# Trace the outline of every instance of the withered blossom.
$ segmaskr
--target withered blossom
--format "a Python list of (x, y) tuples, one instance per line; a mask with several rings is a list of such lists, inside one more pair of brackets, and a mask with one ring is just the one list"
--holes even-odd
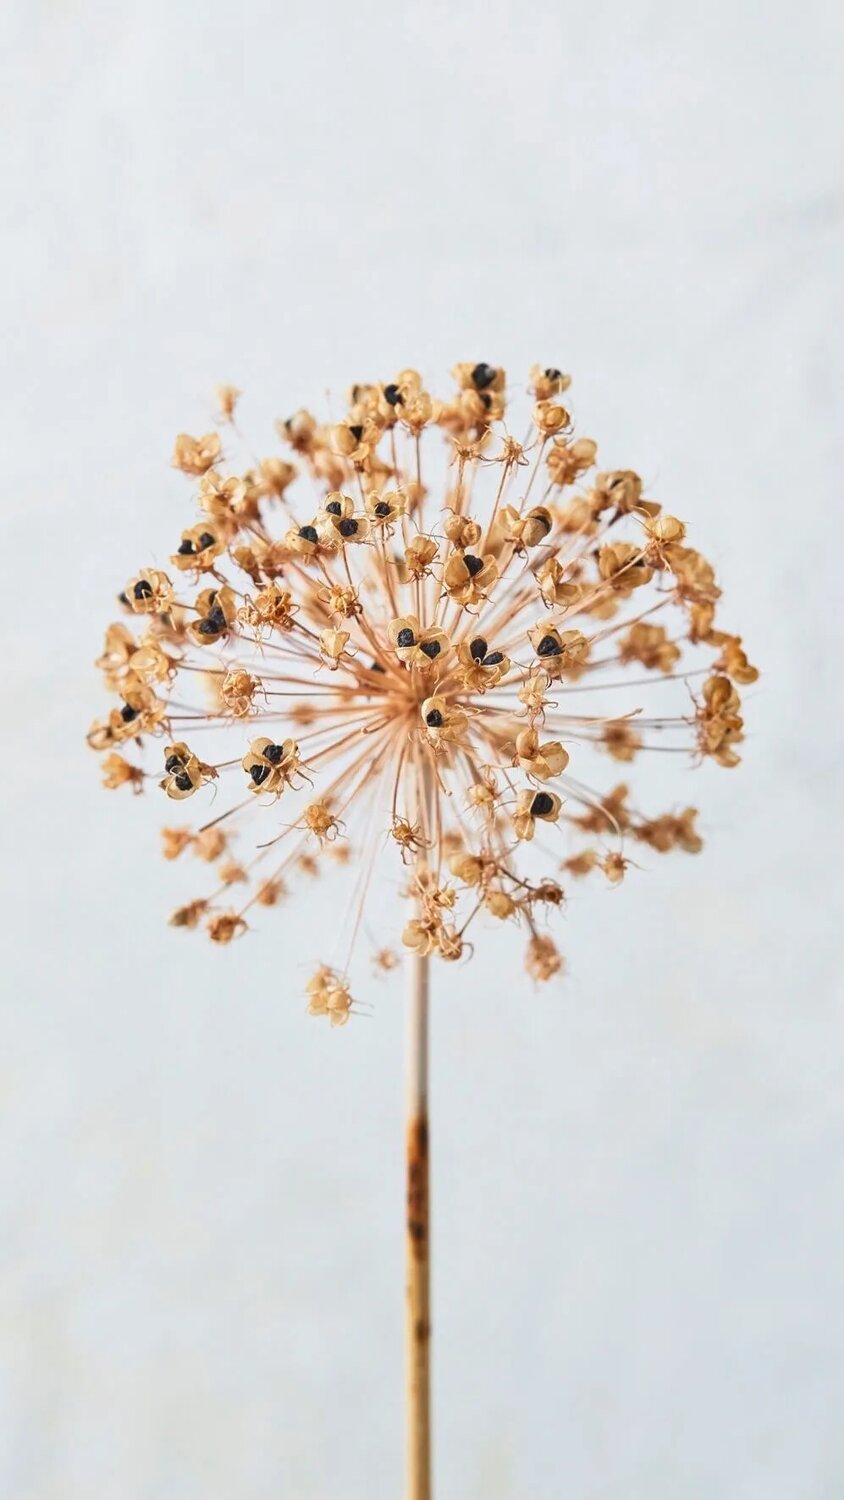
[[(363, 889), (378, 847), (389, 847), (413, 905), (397, 932), (406, 951), (454, 962), (468, 955), (477, 931), (512, 921), (526, 929), (526, 971), (538, 981), (560, 974), (564, 962), (544, 924), (565, 904), (564, 882), (589, 876), (617, 885), (633, 865), (629, 849), (699, 851), (695, 807), (646, 815), (625, 784), (603, 792), (592, 784), (602, 753), (626, 764), (650, 754), (736, 766), (744, 728), (738, 689), (757, 680), (740, 636), (715, 627), (720, 594), (711, 564), (686, 543), (686, 526), (645, 495), (642, 479), (630, 468), (593, 471), (599, 451), (559, 399), (572, 382), (557, 366), (533, 366), (528, 379), (532, 411), (529, 437), (518, 442), (503, 423), (508, 406), (506, 371), (481, 360), (455, 366), (456, 389), (438, 398), (415, 370), (351, 388), (346, 412), (330, 425), (301, 410), (276, 425), (286, 453), (232, 462), (238, 389), (221, 385), (216, 393), (225, 433), (177, 437), (172, 461), (194, 484), (193, 512), (157, 552), (171, 557), (167, 570), (142, 565), (118, 594), (125, 619), (109, 626), (98, 664), (114, 704), (89, 732), (107, 788), (155, 786), (206, 811), (205, 824), (162, 830), (164, 857), (172, 861), (189, 849), (210, 868), (211, 888), (173, 913), (173, 926), (204, 928), (218, 945), (243, 936), (252, 907), (275, 907), (302, 876), (320, 877), (328, 856), (362, 874), (347, 829), (364, 850)], [(346, 970), (322, 964), (307, 985), (308, 1010), (341, 1027), (354, 1011)], [(376, 967), (386, 973), (398, 960), (378, 917)]]

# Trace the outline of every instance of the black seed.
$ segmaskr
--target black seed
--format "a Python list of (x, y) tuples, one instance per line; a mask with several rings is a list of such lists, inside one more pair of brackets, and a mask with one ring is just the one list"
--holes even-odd
[(216, 543), (216, 537), (208, 531), (201, 532), (199, 539), (199, 546), (201, 550), (212, 546)]
[(224, 612), (219, 606), (212, 609), (207, 617), (207, 621), (216, 629), (221, 631), (226, 629), (227, 622)]
[(475, 386), (479, 391), (484, 389), (493, 383), (496, 377), (496, 370), (488, 364), (484, 363), (479, 363), (472, 369), (472, 379)]
[(420, 649), (429, 659), (434, 660), (440, 653), (441, 647), (438, 641), (428, 641), (421, 644)]
[(129, 723), (138, 717), (140, 711), (132, 707), (127, 703), (123, 705), (120, 711), (121, 720), (125, 723)]
[(485, 639), (481, 637), (477, 637), (472, 640), (469, 648), (470, 654), (475, 661), (481, 662), (486, 655), (488, 647)]
[(261, 784), (271, 775), (270, 768), (261, 764), (251, 766), (250, 775), (256, 786)]
[(490, 410), (492, 403), (492, 397), (486, 392), (479, 392), (479, 398), (485, 410)]
[(299, 528), (298, 535), (309, 542), (314, 543), (318, 543), (318, 534), (314, 526), (310, 525), (306, 525)]
[(183, 768), (184, 764), (182, 757), (174, 754), (169, 756), (165, 761), (165, 771), (171, 774), (178, 769)]
[(377, 661), (373, 661), (370, 666), (370, 670), (376, 672), (385, 673), (386, 669), (381, 663)]
[(145, 580), (140, 580), (134, 585), (133, 594), (136, 600), (151, 598), (153, 594), (153, 590), (151, 584)]
[(435, 709), (429, 712), (426, 716), (426, 722), (429, 727), (441, 727), (443, 722), (441, 710)]
[(175, 784), (181, 791), (191, 791), (193, 783), (190, 775), (183, 771), (175, 777)]
[(342, 513), (342, 507), (340, 501), (333, 501), (326, 504), (325, 508), (327, 512), (336, 516), (340, 516)]
[(390, 384), (384, 387), (384, 397), (388, 404), (394, 407), (398, 404), (403, 404), (403, 398), (397, 385), (395, 384)]
[(380, 518), (385, 518), (389, 516), (391, 511), (390, 505), (388, 503), (381, 501), (376, 504), (374, 508), (374, 514)]
[(350, 425), (349, 430), (356, 441), (360, 441), (363, 431), (363, 426), (359, 424), (353, 424), (355, 425)]
[(555, 368), (549, 368), (551, 367), (545, 369), (544, 373), (546, 378), (550, 381), (555, 381), (561, 379), (561, 371)]
[(280, 762), (284, 754), (283, 747), (275, 744), (271, 744), (264, 749), (263, 753), (264, 757), (274, 765)]
[(538, 792), (532, 800), (530, 811), (533, 816), (541, 816), (546, 815), (552, 811), (554, 805), (552, 796), (546, 792)]
[(483, 657), (483, 666), (494, 666), (499, 664), (504, 660), (503, 653), (499, 651), (496, 651)]
[(463, 559), (470, 577), (476, 576), (483, 568), (484, 565), (483, 560), (474, 555), (466, 553)]
[(397, 646), (403, 648), (411, 647), (415, 644), (415, 640), (413, 632), (409, 627), (404, 627), (398, 632), (397, 639)]
[(193, 543), (190, 539), (184, 539), (177, 550), (180, 555), (192, 555), (194, 550)]
[(220, 633), (220, 629), (211, 616), (200, 621), (197, 627), (197, 631), (200, 635), (207, 636), (214, 636)]
[(541, 639), (536, 649), (538, 657), (547, 657), (561, 654), (561, 647), (557, 640), (551, 635), (545, 635)]
[(355, 535), (359, 529), (357, 520), (352, 517), (341, 520), (337, 529), (344, 538), (348, 538)]

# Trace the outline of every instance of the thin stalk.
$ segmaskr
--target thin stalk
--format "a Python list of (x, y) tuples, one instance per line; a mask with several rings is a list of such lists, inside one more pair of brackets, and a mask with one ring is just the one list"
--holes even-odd
[(406, 1393), (407, 1415), (407, 1500), (431, 1500), (430, 1343), (430, 1220), (428, 1092), (428, 1035), (429, 959), (414, 955), (411, 967), (407, 1027), (407, 1110), (406, 1133), (407, 1173), (406, 1222)]

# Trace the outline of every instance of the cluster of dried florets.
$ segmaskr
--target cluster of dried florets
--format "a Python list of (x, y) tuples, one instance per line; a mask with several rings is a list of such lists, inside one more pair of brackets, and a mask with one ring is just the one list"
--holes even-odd
[[(598, 452), (592, 439), (577, 436), (562, 397), (570, 380), (555, 368), (531, 371), (532, 419), (522, 443), (505, 426), (505, 371), (479, 362), (455, 367), (456, 389), (445, 401), (432, 396), (412, 369), (383, 384), (354, 386), (345, 418), (327, 427), (303, 410), (277, 426), (295, 461), (275, 456), (225, 475), (221, 432), (177, 438), (172, 462), (195, 481), (198, 519), (177, 536), (169, 570), (142, 567), (118, 595), (128, 623), (109, 625), (99, 665), (118, 704), (90, 730), (89, 743), (104, 754), (103, 784), (141, 790), (150, 778), (174, 801), (223, 795), (226, 804), (198, 829), (164, 829), (165, 857), (188, 851), (216, 865), (216, 888), (173, 914), (175, 926), (204, 926), (222, 944), (245, 932), (251, 908), (276, 905), (297, 873), (315, 874), (322, 858), (348, 859), (347, 821), (357, 820), (364, 846), (350, 931), (357, 931), (378, 839), (391, 838), (405, 866), (414, 911), (401, 936), (410, 951), (457, 961), (467, 950), (469, 928), (485, 917), (527, 927), (527, 971), (540, 980), (559, 972), (563, 960), (541, 922), (565, 901), (560, 879), (601, 871), (611, 884), (623, 878), (632, 840), (658, 851), (699, 849), (693, 808), (649, 818), (631, 806), (626, 784), (602, 794), (582, 778), (596, 751), (626, 764), (647, 751), (682, 753), (734, 767), (743, 730), (738, 687), (756, 680), (739, 638), (715, 627), (718, 590), (711, 565), (687, 543), (685, 525), (643, 494), (642, 480), (631, 470), (592, 473)], [(308, 988), (310, 1011), (344, 1023), (352, 1006), (344, 971), (321, 966)], [(680, 694), (675, 711), (644, 715), (638, 697), (650, 683)], [(242, 864), (229, 853), (234, 830), (259, 817), (259, 832)], [(219, 391), (221, 422), (235, 445), (236, 390)], [(431, 477), (425, 439), (436, 430), (445, 441), (440, 475)], [(160, 763), (152, 772), (123, 753), (149, 744)], [(681, 654), (708, 649), (715, 660), (681, 667)], [(575, 712), (584, 694), (596, 694), (593, 713)], [(551, 873), (533, 873), (537, 847)], [(382, 949), (378, 966), (391, 968), (395, 956)]]

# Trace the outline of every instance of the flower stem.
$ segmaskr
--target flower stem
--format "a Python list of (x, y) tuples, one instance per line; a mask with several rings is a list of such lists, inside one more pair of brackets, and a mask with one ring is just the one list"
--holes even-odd
[(428, 1086), (428, 1016), (429, 960), (415, 955), (412, 961), (407, 1024), (407, 1142), (406, 1261), (406, 1393), (407, 1415), (407, 1500), (431, 1500), (430, 1377), (430, 1256)]

